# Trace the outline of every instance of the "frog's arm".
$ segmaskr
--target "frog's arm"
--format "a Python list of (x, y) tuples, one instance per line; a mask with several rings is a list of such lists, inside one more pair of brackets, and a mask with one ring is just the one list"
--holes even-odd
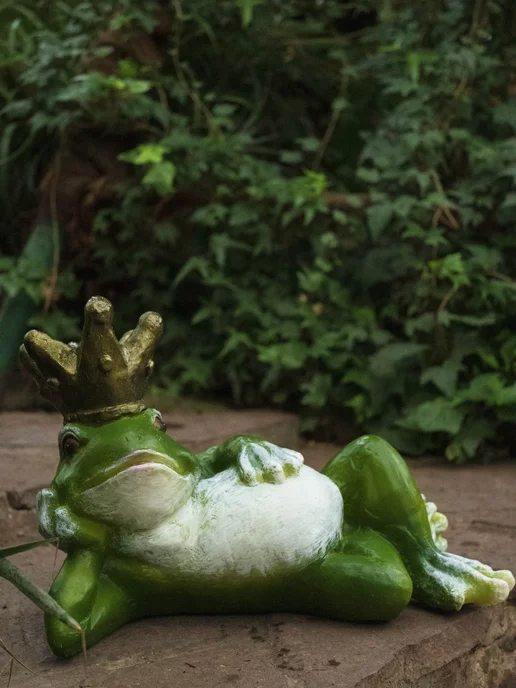
[[(103, 524), (76, 514), (68, 506), (58, 505), (56, 495), (52, 489), (46, 488), (38, 494), (37, 503), (41, 532), (59, 538), (59, 547), (69, 553), (50, 590), (51, 596), (78, 622), (85, 633), (87, 646), (93, 644), (112, 631), (131, 617), (131, 605), (124, 592), (102, 573), (102, 568), (109, 546), (109, 531)], [(81, 633), (73, 630), (54, 617), (46, 615), (45, 619), (48, 641), (54, 653), (63, 656), (71, 656), (81, 651), (82, 641)]]
[[(89, 647), (114, 630), (134, 616), (132, 604), (124, 591), (101, 572), (105, 554), (101, 551), (93, 549), (77, 549), (69, 554), (51, 588), (50, 594), (72, 617), (78, 621), (86, 636), (86, 643)], [(73, 630), (52, 616), (46, 615), (45, 620), (48, 642), (54, 653), (60, 656), (71, 656), (81, 651), (82, 643), (81, 633)]]
[(219, 446), (213, 447), (198, 456), (202, 472), (205, 477), (210, 477), (231, 467), (236, 467), (243, 482), (249, 485), (254, 485), (261, 482), (280, 483), (289, 477), (297, 475), (303, 463), (303, 458), (301, 454), (293, 450), (281, 448), (257, 437), (241, 435), (229, 439)]

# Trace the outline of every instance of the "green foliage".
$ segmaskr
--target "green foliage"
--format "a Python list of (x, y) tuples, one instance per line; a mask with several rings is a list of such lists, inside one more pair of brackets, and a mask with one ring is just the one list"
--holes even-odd
[[(175, 392), (230, 394), (236, 404), (270, 404), (302, 410), (308, 429), (322, 422), (336, 428), (352, 416), (363, 429), (382, 434), (405, 453), (443, 452), (454, 462), (504, 453), (516, 419), (516, 338), (513, 327), (516, 298), (516, 164), (515, 10), (511, 1), (385, 2), (210, 0), (163, 3), (172, 25), (156, 39), (157, 4), (114, 3), (78, 2), (70, 11), (6, 26), (19, 43), (16, 61), (19, 85), (11, 85), (4, 113), (3, 160), (21, 155), (13, 140), (25, 141), (36, 169), (37, 136), (61, 146), (64, 132), (93, 131), (124, 144), (120, 158), (129, 172), (116, 201), (97, 212), (88, 278), (110, 294), (117, 294), (122, 326), (131, 327), (140, 311), (151, 307), (163, 313), (167, 326), (157, 382)], [(113, 49), (94, 40), (102, 27), (131, 33), (136, 27), (158, 41), (162, 61), (151, 66), (133, 55), (120, 54), (110, 75), (87, 67), (83, 54), (106, 55)], [(2, 284), (11, 290), (16, 274), (10, 262), (0, 263)], [(84, 270), (71, 258), (67, 270), (84, 280)], [(5, 172), (3, 189), (15, 207), (19, 195), (10, 192)], [(76, 300), (61, 302), (67, 313), (77, 314)], [(31, 3), (34, 15), (43, 3)]]

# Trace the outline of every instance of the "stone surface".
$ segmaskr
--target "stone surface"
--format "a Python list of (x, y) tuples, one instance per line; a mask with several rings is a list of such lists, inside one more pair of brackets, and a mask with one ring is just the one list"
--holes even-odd
[[(221, 686), (298, 688), (516, 688), (516, 607), (514, 598), (502, 605), (486, 609), (466, 609), (457, 614), (441, 614), (412, 605), (390, 624), (349, 624), (300, 615), (183, 616), (146, 619), (128, 625), (88, 651), (88, 671), (85, 677), (81, 658), (65, 661), (54, 658), (46, 645), (41, 612), (4, 581), (0, 581), (0, 637), (37, 675), (15, 665), (11, 688), (145, 688), (212, 688)], [(450, 519), (449, 541), (452, 551), (486, 561), (495, 567), (516, 568), (516, 465), (455, 467), (425, 460), (410, 463), (420, 488)], [(0, 547), (37, 538), (33, 508), (35, 492), (52, 479), (56, 457), (55, 443), (61, 420), (52, 414), (0, 414)], [(260, 434), (272, 441), (292, 447), (297, 438), (297, 422), (289, 415), (258, 411), (253, 413), (173, 414), (167, 418), (171, 435), (197, 451), (238, 433)], [(62, 558), (49, 547), (15, 556), (13, 560), (34, 580), (47, 588)], [(303, 448), (306, 462), (319, 469), (339, 447), (310, 443)], [(8, 662), (7, 655), (0, 657), (0, 671)]]

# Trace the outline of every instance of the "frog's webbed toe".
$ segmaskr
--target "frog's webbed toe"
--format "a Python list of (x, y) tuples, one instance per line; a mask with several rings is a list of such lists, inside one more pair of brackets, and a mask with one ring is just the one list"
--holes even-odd
[[(465, 564), (474, 569), (485, 577), (494, 581), (498, 580), (503, 581), (507, 584), (510, 592), (514, 587), (516, 582), (513, 573), (509, 570), (495, 570), (491, 567), (477, 560), (473, 560), (453, 554), (448, 554), (448, 557), (461, 563), (467, 562)], [(506, 595), (501, 599), (506, 599), (507, 595)]]
[(516, 583), (516, 580), (513, 574), (510, 570), (505, 570), (501, 569), (503, 570), (498, 570), (493, 572), (494, 576), (495, 577), (505, 581), (509, 587), (509, 593), (513, 589)]
[(438, 550), (442, 551), (446, 551), (447, 547), (447, 541), (443, 534), (448, 529), (448, 520), (446, 516), (438, 511), (435, 503), (427, 501), (424, 495), (421, 495), (424, 501), (432, 536), (434, 543)]
[(496, 571), (478, 561), (456, 555), (435, 551), (414, 567), (413, 575), (414, 587), (414, 597), (425, 604), (447, 610), (458, 610), (465, 604), (474, 604), (480, 606), (488, 606), (496, 604), (505, 600), (514, 586), (515, 580), (511, 572), (506, 570)]

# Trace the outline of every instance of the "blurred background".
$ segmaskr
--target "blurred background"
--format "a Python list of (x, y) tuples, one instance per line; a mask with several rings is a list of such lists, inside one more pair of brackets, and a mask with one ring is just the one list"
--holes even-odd
[(0, 9), (0, 392), (4, 409), (41, 403), (15, 364), (24, 333), (33, 326), (67, 342), (79, 336), (84, 302), (95, 293), (108, 297), (115, 305), (118, 333), (133, 328), (141, 312), (152, 309), (164, 315), (166, 330), (158, 351), (153, 393), (175, 406), (189, 399), (226, 406), (279, 408), (300, 413), (306, 436), (335, 441), (365, 431), (381, 434), (407, 455), (444, 454), (451, 462), (486, 461), (511, 454), (516, 450), (516, 10), (513, 0), (372, 0), (357, 3), (338, 0), (88, 0), (4, 0)]

